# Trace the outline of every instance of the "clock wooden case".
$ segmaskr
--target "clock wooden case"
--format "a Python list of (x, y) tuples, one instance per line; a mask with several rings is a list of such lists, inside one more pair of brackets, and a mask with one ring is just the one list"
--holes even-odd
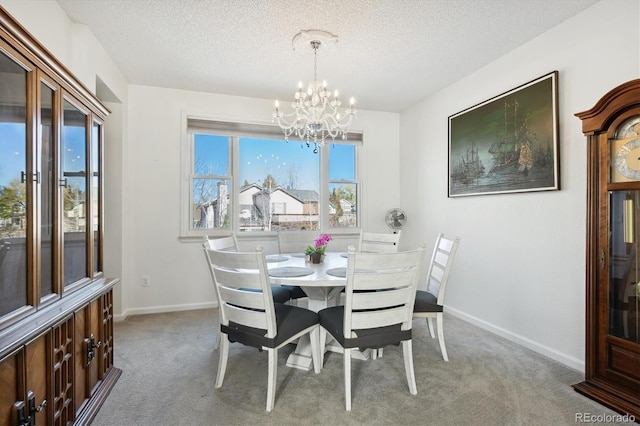
[(640, 420), (640, 314), (640, 230), (640, 78), (620, 85), (607, 93), (590, 110), (575, 114), (582, 120), (582, 129), (587, 138), (588, 149), (587, 168), (586, 303), (586, 332), (585, 381), (574, 385), (575, 390), (621, 413), (632, 415)]

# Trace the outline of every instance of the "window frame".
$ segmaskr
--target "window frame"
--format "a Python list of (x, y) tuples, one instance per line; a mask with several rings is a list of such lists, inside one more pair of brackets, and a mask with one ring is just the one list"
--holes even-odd
[[(239, 191), (240, 187), (239, 168), (239, 138), (244, 137), (255, 137), (285, 141), (282, 131), (276, 126), (269, 123), (215, 117), (183, 112), (182, 116), (181, 171), (182, 178), (180, 199), (181, 203), (181, 226), (179, 239), (183, 240), (200, 239), (206, 235), (228, 235), (232, 232), (241, 235), (253, 236), (258, 238), (265, 236), (276, 235), (278, 231), (256, 231), (239, 233), (240, 220)], [(359, 151), (363, 143), (363, 131), (350, 131), (347, 141), (336, 140), (319, 147), (319, 203), (318, 210), (320, 214), (319, 228), (321, 232), (329, 232), (333, 234), (351, 234), (360, 230), (362, 218), (360, 208), (361, 203), (362, 181), (359, 171), (358, 162)], [(231, 229), (196, 229), (192, 227), (193, 199), (193, 179), (199, 175), (195, 175), (193, 168), (195, 133), (229, 136), (229, 176), (230, 180), (232, 199), (229, 205), (231, 212)], [(329, 227), (329, 186), (333, 183), (356, 184), (357, 209), (356, 214), (357, 227), (339, 227)], [(354, 145), (354, 169), (355, 181), (329, 181), (329, 150), (333, 144), (345, 144)], [(206, 174), (206, 178), (212, 177)]]

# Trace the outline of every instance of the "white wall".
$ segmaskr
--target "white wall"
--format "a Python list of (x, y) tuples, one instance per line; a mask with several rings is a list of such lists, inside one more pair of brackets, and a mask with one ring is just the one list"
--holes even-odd
[[(586, 140), (581, 131), (581, 123), (574, 113), (590, 109), (601, 96), (617, 85), (640, 76), (639, 1), (602, 1), (587, 10), (402, 113), (401, 118), (401, 161), (406, 172), (401, 177), (401, 205), (407, 212), (409, 219), (403, 243), (413, 245), (424, 240), (432, 244), (438, 231), (461, 236), (461, 243), (451, 276), (446, 299), (446, 311), (468, 320), (580, 370), (584, 369), (585, 319), (585, 262)], [(559, 70), (559, 118), (561, 191), (447, 198), (448, 116), (553, 71)]]
[[(124, 188), (127, 215), (125, 219), (125, 279), (126, 284), (124, 314), (130, 314), (205, 307), (214, 305), (215, 296), (208, 271), (205, 265), (200, 241), (190, 242), (180, 241), (180, 206), (181, 173), (181, 144), (183, 140), (183, 113), (189, 113), (223, 119), (269, 123), (274, 101), (268, 100), (132, 85), (129, 91), (129, 138), (131, 142), (126, 148), (129, 176)], [(362, 189), (363, 211), (367, 213), (362, 222), (366, 228), (385, 230), (384, 212), (399, 203), (399, 114), (361, 111), (354, 129), (363, 131), (365, 139), (358, 165), (367, 178)], [(277, 251), (277, 241), (274, 234), (267, 242), (260, 240), (266, 251)], [(243, 234), (240, 247), (250, 247), (258, 240), (248, 241)], [(147, 288), (141, 286), (141, 278), (146, 275), (150, 277), (151, 285)]]

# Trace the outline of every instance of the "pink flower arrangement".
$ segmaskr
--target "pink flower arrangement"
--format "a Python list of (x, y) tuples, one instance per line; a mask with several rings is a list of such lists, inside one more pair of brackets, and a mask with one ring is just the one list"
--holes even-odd
[(315, 241), (314, 246), (308, 246), (305, 252), (308, 256), (313, 253), (317, 253), (324, 254), (327, 246), (328, 242), (332, 240), (332, 237), (328, 234), (321, 234)]

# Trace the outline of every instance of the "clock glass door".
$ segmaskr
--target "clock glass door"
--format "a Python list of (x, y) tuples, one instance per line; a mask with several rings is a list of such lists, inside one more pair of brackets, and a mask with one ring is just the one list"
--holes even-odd
[(633, 342), (640, 343), (640, 318), (638, 314), (640, 303), (640, 254), (637, 247), (640, 242), (640, 190), (610, 191), (610, 230), (609, 239), (610, 257), (609, 312), (609, 319), (608, 334)]

